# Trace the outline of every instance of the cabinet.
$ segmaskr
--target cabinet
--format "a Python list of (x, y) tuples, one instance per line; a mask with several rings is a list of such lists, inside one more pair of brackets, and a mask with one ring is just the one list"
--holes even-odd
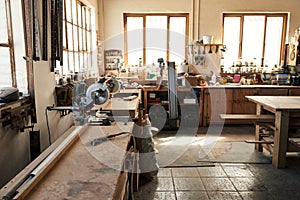
[[(265, 86), (253, 85), (246, 87), (241, 86), (235, 87), (194, 87), (192, 93), (190, 89), (178, 88), (178, 110), (180, 119), (186, 121), (194, 116), (197, 111), (199, 118), (199, 126), (209, 126), (210, 123), (217, 124), (222, 122), (219, 117), (219, 115), (224, 113), (229, 114), (256, 114), (256, 105), (244, 97), (257, 95), (262, 96), (300, 96), (300, 87), (296, 86)], [(157, 115), (167, 114), (168, 108), (168, 92), (167, 88), (158, 89), (154, 88), (144, 88), (143, 93), (143, 101), (145, 109), (145, 113), (149, 113), (150, 108), (153, 112), (155, 107)], [(300, 124), (300, 113), (292, 113), (290, 123), (292, 125)], [(238, 120), (226, 120), (224, 124), (252, 124), (252, 121)], [(183, 99), (188, 99), (189, 95), (196, 95), (197, 103), (195, 104), (185, 104)]]
[[(186, 88), (178, 88), (177, 91), (178, 118), (181, 123), (186, 123), (192, 126), (196, 123), (196, 126), (201, 126), (202, 118), (202, 112), (198, 109), (200, 109), (199, 104), (200, 98), (200, 89)], [(158, 89), (154, 87), (152, 88), (143, 88), (143, 103), (145, 110), (145, 114), (148, 114), (153, 117), (157, 116), (160, 119), (154, 119), (155, 123), (164, 123), (162, 119), (166, 119), (168, 114), (169, 107), (168, 94), (168, 88), (162, 88)]]
[[(291, 112), (290, 115), (290, 120), (289, 122), (291, 126), (295, 126), (299, 127), (300, 123), (300, 112)], [(300, 88), (291, 88), (293, 89), (289, 89), (289, 96), (300, 96)]]
[(122, 51), (120, 50), (115, 49), (111, 49), (109, 50), (105, 50), (104, 53), (104, 62), (105, 70), (118, 70), (118, 65), (117, 67), (116, 63), (120, 63), (119, 62), (122, 57)]
[[(245, 98), (245, 96), (252, 96), (256, 95), (265, 96), (286, 96), (290, 93), (288, 88), (254, 88), (256, 87), (248, 88), (234, 88), (216, 87), (214, 88), (204, 88), (202, 93), (203, 103), (203, 126), (209, 126), (210, 123), (220, 123), (223, 121), (219, 119), (219, 115), (223, 113), (230, 114), (256, 114), (256, 105), (252, 102)], [(246, 124), (245, 120), (226, 120), (225, 123), (228, 124)], [(249, 123), (253, 123), (250, 120)]]

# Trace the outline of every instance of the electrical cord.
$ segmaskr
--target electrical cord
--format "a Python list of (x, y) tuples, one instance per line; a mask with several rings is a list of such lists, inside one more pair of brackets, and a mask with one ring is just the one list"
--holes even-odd
[(45, 110), (46, 122), (47, 126), (48, 134), (49, 145), (51, 145), (51, 134), (49, 125), (48, 112), (48, 108), (47, 106)]
[[(133, 161), (132, 167), (131, 182), (131, 189), (130, 187), (131, 191), (130, 190), (131, 194), (131, 199), (133, 200), (135, 199), (134, 194), (134, 171), (135, 169), (138, 170), (136, 165), (137, 165), (138, 160), (137, 157), (138, 156), (137, 151), (136, 139), (134, 135), (132, 136), (133, 142), (133, 148), (134, 152)], [(137, 179), (140, 177), (137, 175)], [(139, 173), (137, 171), (136, 174), (137, 174)], [(138, 181), (135, 182), (138, 183)]]

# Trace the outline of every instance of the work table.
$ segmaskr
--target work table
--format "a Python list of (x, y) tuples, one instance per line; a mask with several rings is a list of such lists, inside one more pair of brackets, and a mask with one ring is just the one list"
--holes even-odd
[[(124, 160), (128, 153), (130, 138), (130, 134), (124, 134), (94, 146), (90, 144), (94, 139), (122, 132), (132, 132), (134, 122), (125, 123), (119, 122), (112, 126), (84, 126), (85, 128), (78, 127), (65, 135), (63, 137), (58, 146), (54, 148), (42, 162), (33, 167), (32, 171), (28, 171), (32, 166), (27, 167), (4, 187), (0, 191), (1, 197), (6, 197), (7, 194), (15, 193), (14, 199), (30, 199), (34, 200), (47, 199), (111, 199), (123, 199), (126, 190), (127, 174), (123, 167), (125, 166)], [(14, 186), (20, 180), (16, 179), (23, 176), (28, 177), (26, 182), (14, 192)], [(34, 161), (31, 165), (36, 163)]]

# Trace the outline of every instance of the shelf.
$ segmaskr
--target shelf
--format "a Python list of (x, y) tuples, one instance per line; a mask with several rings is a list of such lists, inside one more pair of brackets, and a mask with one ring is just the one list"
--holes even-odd
[(167, 106), (168, 104), (168, 103), (154, 102), (148, 102), (147, 105), (149, 106), (158, 104), (163, 106)]

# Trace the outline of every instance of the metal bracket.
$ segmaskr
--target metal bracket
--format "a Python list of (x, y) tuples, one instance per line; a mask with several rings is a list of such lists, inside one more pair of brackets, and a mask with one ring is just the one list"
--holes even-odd
[(25, 104), (14, 108), (10, 108), (4, 109), (1, 111), (1, 115), (0, 122), (0, 124), (1, 122), (3, 127), (8, 127), (9, 125), (11, 129), (17, 129), (21, 131), (19, 132), (24, 132), (24, 129), (28, 127), (24, 126), (29, 122), (29, 115), (33, 114), (32, 113), (32, 111), (31, 104)]

